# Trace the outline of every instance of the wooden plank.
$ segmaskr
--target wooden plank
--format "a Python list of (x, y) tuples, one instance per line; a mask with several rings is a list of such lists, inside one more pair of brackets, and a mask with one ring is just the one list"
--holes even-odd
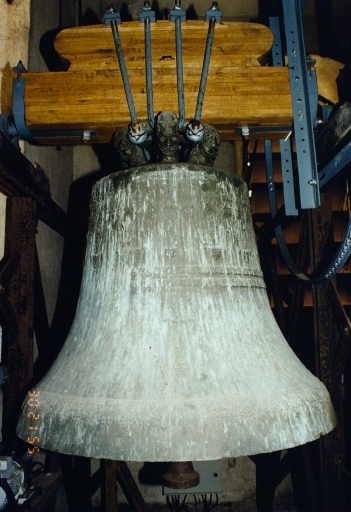
[(116, 512), (118, 509), (117, 476), (117, 461), (107, 460), (103, 459), (100, 463), (102, 477), (101, 494), (101, 500), (102, 510), (109, 512)]
[[(25, 104), (25, 118), (27, 126), (32, 133), (41, 132), (84, 130), (96, 131), (89, 142), (109, 142), (115, 130), (130, 123), (130, 117), (110, 27), (96, 25), (89, 27), (79, 27), (63, 30), (56, 38), (55, 46), (69, 70), (61, 72), (26, 73)], [(263, 126), (290, 126), (292, 121), (292, 111), (288, 69), (260, 66), (265, 61), (273, 43), (273, 35), (267, 27), (252, 23), (225, 22), (216, 26), (209, 73), (203, 109), (202, 122), (216, 125), (226, 136), (242, 125)], [(174, 23), (158, 20), (152, 27), (152, 54), (154, 109), (155, 113), (166, 110), (178, 111)], [(195, 20), (182, 24), (184, 89), (186, 117), (190, 121), (195, 113), (208, 26), (206, 22)], [(145, 123), (147, 119), (144, 43), (144, 26), (138, 22), (129, 22), (118, 25), (137, 115), (140, 122)], [(80, 139), (61, 136), (51, 143), (77, 143)], [(49, 143), (53, 137), (42, 135), (42, 142)]]
[[(143, 497), (136, 483), (126, 462), (124, 461), (119, 461), (115, 463), (117, 475), (117, 479), (126, 498), (133, 511), (138, 512), (148, 512), (148, 507), (145, 502)], [(110, 510), (106, 511), (110, 512)]]
[[(223, 63), (223, 57), (229, 63), (238, 55), (256, 57), (257, 61), (256, 65), (263, 61), (273, 45), (273, 35), (267, 27), (259, 24), (239, 22), (225, 22), (216, 25), (213, 49), (213, 57), (220, 55)], [(71, 63), (71, 69), (82, 69), (81, 62), (86, 62), (87, 56), (99, 54), (105, 57), (110, 55), (115, 57), (115, 48), (110, 27), (102, 25), (96, 25), (89, 27), (77, 27), (61, 31), (55, 39), (55, 48), (62, 58)], [(194, 61), (198, 55), (202, 57), (208, 29), (208, 24), (202, 21), (194, 20), (182, 24), (182, 45), (184, 58), (189, 57)], [(144, 56), (144, 25), (136, 21), (119, 24), (119, 33), (126, 60), (132, 60), (137, 55)], [(151, 25), (151, 33), (153, 57), (158, 54), (162, 56), (169, 55), (175, 56), (175, 26), (172, 22), (161, 20)], [(227, 52), (227, 47), (234, 47), (234, 52)], [(167, 58), (163, 64), (168, 62)]]

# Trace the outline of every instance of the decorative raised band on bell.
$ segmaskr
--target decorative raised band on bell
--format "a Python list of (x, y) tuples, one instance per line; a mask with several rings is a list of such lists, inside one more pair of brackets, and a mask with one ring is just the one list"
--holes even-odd
[[(208, 460), (280, 450), (309, 442), (330, 431), (335, 426), (335, 416), (328, 392), (322, 383), (305, 368), (291, 350), (278, 327), (271, 311), (260, 269), (246, 186), (242, 180), (219, 169), (190, 164), (166, 163), (148, 165), (113, 174), (104, 178), (95, 185), (92, 196), (90, 225), (82, 286), (75, 320), (65, 345), (53, 366), (37, 387), (38, 444), (50, 450), (89, 457), (141, 461), (175, 461)], [(17, 432), (20, 437), (28, 440), (31, 410), (29, 397), (24, 404)]]

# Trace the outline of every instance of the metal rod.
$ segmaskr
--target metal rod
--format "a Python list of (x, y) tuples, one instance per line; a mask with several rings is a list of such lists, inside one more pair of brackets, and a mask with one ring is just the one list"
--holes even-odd
[(146, 71), (146, 79), (147, 99), (148, 121), (151, 128), (154, 128), (155, 122), (154, 118), (153, 95), (152, 72), (152, 67), (151, 44), (151, 37), (150, 24), (151, 22), (150, 17), (146, 17), (144, 21), (145, 43), (145, 49)]
[(179, 15), (175, 20), (176, 34), (176, 56), (177, 78), (178, 101), (179, 117), (179, 127), (182, 128), (185, 123), (185, 114), (184, 91), (183, 73), (182, 50), (182, 42), (181, 19)]
[(214, 35), (214, 30), (216, 22), (216, 18), (211, 18), (209, 21), (209, 25), (204, 56), (202, 71), (199, 90), (197, 101), (195, 116), (196, 120), (200, 121), (202, 112), (204, 98), (207, 80), (210, 60), (213, 43)]
[(112, 32), (116, 50), (121, 73), (123, 83), (126, 97), (130, 114), (132, 124), (138, 123), (138, 121), (136, 113), (133, 99), (129, 80), (124, 58), (122, 47), (119, 35), (117, 23), (115, 20), (111, 20), (111, 24)]

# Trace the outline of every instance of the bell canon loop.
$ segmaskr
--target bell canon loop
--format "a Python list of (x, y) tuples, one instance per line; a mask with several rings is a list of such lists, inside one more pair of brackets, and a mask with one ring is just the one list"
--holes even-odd
[(140, 461), (179, 461), (210, 460), (275, 451), (303, 444), (329, 432), (337, 423), (329, 395), (324, 385), (305, 368), (288, 345), (276, 323), (270, 307), (259, 263), (246, 186), (241, 179), (219, 169), (195, 164), (166, 162), (137, 167), (107, 176), (96, 184), (92, 193), (90, 222), (82, 286), (75, 320), (63, 349), (47, 374), (26, 399), (17, 429), (18, 435), (27, 442), (33, 434), (31, 428), (35, 414), (37, 430), (33, 443), (49, 450), (88, 457)]

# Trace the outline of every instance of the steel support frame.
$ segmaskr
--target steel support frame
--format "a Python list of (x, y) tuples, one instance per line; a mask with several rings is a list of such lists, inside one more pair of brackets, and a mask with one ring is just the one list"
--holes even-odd
[[(300, 208), (316, 208), (320, 203), (317, 163), (313, 127), (314, 121), (310, 98), (310, 92), (315, 78), (308, 67), (305, 53), (300, 0), (283, 0), (283, 7), (287, 53), (293, 111), (294, 132), (299, 174)], [(317, 96), (315, 99), (317, 104)]]
[[(36, 246), (37, 223), (39, 219), (59, 233), (64, 236), (66, 225), (66, 213), (51, 199), (48, 180), (43, 170), (26, 159), (12, 142), (0, 131), (0, 190), (6, 197), (5, 253), (0, 263), (0, 321), (3, 332), (2, 351), (2, 360), (9, 373), (9, 378), (4, 387), (3, 442), (9, 446), (17, 446), (19, 441), (15, 436), (15, 431), (20, 395), (24, 393), (33, 375), (34, 353), (34, 327), (38, 310), (35, 306), (34, 296), (38, 287), (39, 279)], [(40, 307), (40, 299), (35, 304)], [(40, 322), (43, 328), (45, 322)]]
[[(319, 508), (321, 512), (342, 511), (348, 508), (345, 503), (346, 495), (340, 490), (338, 463), (343, 464), (345, 451), (344, 438), (342, 375), (344, 371), (346, 360), (336, 365), (337, 355), (345, 341), (342, 333), (344, 325), (340, 326), (335, 304), (335, 297), (331, 296), (331, 282), (312, 285), (316, 375), (325, 385), (330, 393), (338, 419), (338, 424), (333, 431), (319, 440), (321, 497)], [(311, 264), (313, 269), (317, 267), (330, 240), (332, 226), (331, 195), (324, 192), (321, 196), (322, 203), (320, 207), (309, 212), (310, 251), (312, 258)], [(348, 339), (346, 343), (349, 348), (350, 340), (348, 332)]]
[[(296, 149), (297, 169), (294, 169), (291, 145), (289, 137), (280, 140), (281, 163), (283, 183), (285, 215), (297, 216), (300, 209), (313, 209), (320, 205), (320, 189), (333, 179), (340, 173), (351, 160), (351, 143), (346, 144), (329, 162), (325, 164), (322, 170), (318, 170), (317, 156), (314, 132), (314, 125), (317, 114), (317, 89), (315, 72), (311, 70), (312, 61), (305, 56), (301, 11), (302, 2), (298, 0), (283, 0), (284, 21), (293, 111), (293, 130)], [(277, 240), (285, 261), (291, 272), (299, 279), (307, 283), (319, 283), (329, 280), (335, 276), (351, 256), (351, 218), (347, 226), (343, 240), (327, 268), (321, 270), (310, 276), (305, 275), (296, 265), (290, 255), (284, 236), (283, 230), (277, 221), (277, 211), (275, 199), (275, 190), (272, 161), (272, 151), (270, 141), (265, 141), (267, 183), (271, 214)], [(280, 27), (278, 18), (269, 18), (270, 25), (275, 37), (275, 41), (272, 54), (273, 65), (283, 66), (281, 47)], [(296, 173), (299, 181), (298, 194), (296, 183)]]
[[(321, 168), (318, 167), (314, 130), (316, 121), (318, 98), (316, 75), (312, 68), (314, 62), (306, 56), (303, 33), (302, 18), (302, 10), (306, 2), (302, 0), (282, 0), (289, 74), (293, 113), (293, 130), (296, 147), (297, 167), (299, 186), (299, 197), (295, 198), (293, 193), (294, 185), (284, 188), (284, 195), (287, 215), (296, 215), (296, 208), (307, 209), (315, 208), (320, 205), (320, 189), (337, 176), (340, 172), (351, 160), (351, 143), (347, 144)], [(271, 29), (274, 34), (275, 38), (272, 54), (273, 65), (280, 66), (284, 65), (281, 48), (281, 40), (279, 20), (273, 17), (269, 19)], [(290, 183), (294, 183), (292, 175)]]
[[(300, 6), (299, 0), (282, 0), (286, 35), (294, 119), (294, 133), (296, 145), (300, 197), (295, 199), (294, 194), (296, 187), (290, 183), (290, 190), (286, 186), (285, 169), (289, 177), (291, 170), (291, 148), (281, 141), (281, 153), (285, 206), (288, 214), (294, 214), (294, 207), (308, 209), (311, 264), (315, 276), (330, 235), (331, 223), (331, 207), (329, 194), (321, 193), (320, 189), (337, 176), (351, 160), (351, 143), (349, 142), (318, 170), (314, 131), (315, 113), (313, 109), (315, 91), (314, 78), (310, 71), (305, 55), (303, 42)], [(329, 390), (339, 419), (339, 424), (333, 432), (319, 441), (320, 465), (320, 491), (318, 509), (324, 512), (345, 510), (346, 493), (341, 490), (340, 473), (345, 455), (344, 438), (342, 377), (351, 346), (350, 325), (331, 280), (350, 256), (351, 234), (351, 220), (347, 227), (343, 242), (328, 269), (319, 274), (316, 279), (306, 279), (307, 276), (296, 267), (290, 270), (303, 282), (312, 284), (316, 373)], [(287, 247), (280, 224), (276, 222), (278, 212), (275, 201), (275, 189), (273, 171), (271, 141), (266, 141), (266, 159), (267, 183), (273, 223), (278, 241), (286, 262), (295, 264), (286, 253)], [(273, 47), (273, 65), (281, 65), (281, 56)], [(280, 31), (276, 21), (270, 28)], [(284, 161), (284, 152), (289, 156)]]
[(33, 335), (34, 289), (35, 236), (37, 224), (36, 208), (35, 201), (29, 197), (8, 197), (7, 202), (5, 246), (5, 257), (18, 251), (18, 260), (7, 285), (6, 296), (2, 300), (7, 300), (12, 307), (15, 322), (12, 327), (6, 322), (6, 318), (2, 320), (3, 335), (2, 360), (8, 371), (10, 376), (3, 391), (4, 397), (3, 440), (11, 445), (15, 440), (15, 424), (17, 417), (17, 401), (20, 393), (24, 391), (33, 375), (34, 352), (33, 348), (34, 340)]

